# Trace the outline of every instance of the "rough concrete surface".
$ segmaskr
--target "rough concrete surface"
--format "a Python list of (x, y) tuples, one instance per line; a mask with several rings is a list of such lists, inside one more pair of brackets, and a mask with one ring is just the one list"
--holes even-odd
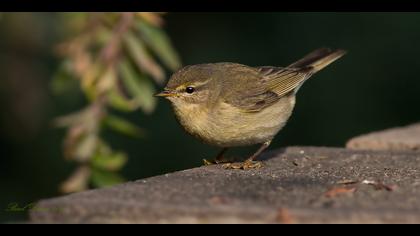
[(352, 149), (377, 150), (405, 150), (420, 151), (420, 123), (402, 127), (393, 128), (362, 135), (357, 137), (353, 138), (347, 142), (346, 147)]
[(31, 212), (30, 217), (32, 223), (420, 223), (420, 154), (415, 152), (389, 152), (352, 150), (341, 148), (290, 147), (265, 153), (262, 157), (264, 167), (260, 169), (246, 170), (225, 170), (219, 165), (201, 167), (136, 181), (108, 188), (98, 189), (47, 200), (41, 200), (37, 206), (39, 210)]

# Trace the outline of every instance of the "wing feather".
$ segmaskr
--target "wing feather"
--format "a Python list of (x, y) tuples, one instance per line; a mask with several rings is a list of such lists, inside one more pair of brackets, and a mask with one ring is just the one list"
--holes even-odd
[[(344, 55), (347, 52), (341, 49), (333, 50), (326, 48), (320, 48), (310, 53), (303, 58), (285, 68), (280, 67), (266, 66), (258, 67), (254, 68), (243, 65), (232, 63), (224, 63), (229, 68), (223, 77), (225, 79), (223, 84), (228, 86), (222, 90), (223, 97), (226, 102), (245, 111), (253, 112), (258, 111), (275, 103), (281, 98), (290, 94), (295, 94), (304, 82), (312, 75)], [(233, 83), (241, 83), (240, 87)]]
[[(295, 68), (268, 67), (271, 69), (269, 71), (266, 65), (263, 67), (256, 68), (262, 72), (263, 79), (265, 83), (265, 87), (269, 90), (274, 92), (281, 97), (300, 87), (300, 86), (305, 80), (309, 78), (311, 74), (307, 70)], [(271, 71), (268, 73), (266, 72)]]
[(308, 77), (308, 73), (298, 69), (292, 68), (286, 68), (263, 66), (265, 67), (250, 68), (252, 67), (244, 68), (243, 67), (234, 74), (230, 76), (230, 80), (242, 83), (240, 90), (227, 90), (230, 88), (226, 88), (225, 96), (224, 97), (226, 102), (247, 112), (257, 112), (275, 103), (284, 96), (288, 95), (302, 84)]

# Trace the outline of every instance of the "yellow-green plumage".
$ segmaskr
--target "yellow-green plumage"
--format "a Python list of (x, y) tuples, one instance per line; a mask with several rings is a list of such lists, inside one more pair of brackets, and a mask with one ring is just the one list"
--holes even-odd
[(160, 95), (167, 97), (172, 103), (177, 119), (187, 132), (209, 144), (222, 147), (230, 147), (257, 144), (271, 141), (278, 132), (286, 123), (292, 113), (295, 103), (295, 94), (302, 84), (315, 73), (345, 54), (344, 50), (332, 50), (323, 48), (310, 53), (302, 59), (285, 68), (268, 66), (254, 67), (233, 63), (222, 63), (202, 64), (185, 67), (174, 74), (169, 81), (164, 92)]

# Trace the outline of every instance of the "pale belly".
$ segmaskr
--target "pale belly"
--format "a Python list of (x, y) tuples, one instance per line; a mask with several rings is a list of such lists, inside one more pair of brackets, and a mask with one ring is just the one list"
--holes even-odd
[(178, 119), (187, 132), (194, 136), (211, 145), (225, 147), (243, 146), (257, 144), (272, 140), (277, 133), (284, 127), (292, 112), (295, 102), (295, 96), (281, 98), (277, 103), (258, 112), (245, 113), (237, 108), (230, 106), (229, 104), (223, 103), (209, 111), (202, 111), (196, 108), (192, 108), (188, 111), (179, 111), (175, 110)]

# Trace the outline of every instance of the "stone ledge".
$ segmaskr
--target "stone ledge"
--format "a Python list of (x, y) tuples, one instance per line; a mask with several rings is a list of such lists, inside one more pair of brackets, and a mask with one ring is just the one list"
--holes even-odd
[[(201, 167), (136, 181), (108, 188), (93, 190), (52, 199), (40, 201), (37, 207), (46, 211), (31, 211), (30, 220), (34, 223), (420, 223), (420, 155), (415, 152), (392, 152), (351, 150), (342, 148), (306, 147), (290, 147), (263, 154), (264, 167), (256, 170), (224, 170), (219, 165)], [(47, 209), (61, 209), (54, 211)]]
[(418, 123), (403, 127), (398, 127), (370, 133), (355, 137), (351, 139), (347, 142), (346, 147), (352, 149), (377, 150), (401, 150), (420, 151), (420, 123)]

